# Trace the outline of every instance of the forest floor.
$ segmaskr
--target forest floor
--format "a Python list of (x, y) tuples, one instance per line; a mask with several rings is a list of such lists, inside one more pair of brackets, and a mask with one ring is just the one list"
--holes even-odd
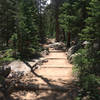
[[(49, 62), (45, 62), (40, 68), (35, 70), (35, 72), (30, 72), (24, 76), (21, 80), (21, 82), (33, 85), (37, 87), (39, 87), (38, 88), (32, 91), (32, 90), (30, 91), (22, 90), (15, 92), (12, 93), (11, 96), (13, 99), (14, 100), (75, 100), (75, 98), (77, 95), (78, 88), (77, 88), (75, 79), (72, 72), (72, 67), (73, 67), (68, 61), (65, 52), (61, 50), (55, 50), (51, 48), (49, 48), (50, 54), (44, 57), (49, 60), (47, 61)], [(31, 64), (28, 64), (27, 67), (32, 66)]]

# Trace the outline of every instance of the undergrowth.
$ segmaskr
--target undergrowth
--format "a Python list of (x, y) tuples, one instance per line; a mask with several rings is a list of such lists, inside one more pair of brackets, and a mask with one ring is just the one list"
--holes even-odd
[(93, 63), (96, 62), (93, 57), (93, 60), (91, 55), (91, 59), (90, 56), (88, 54), (90, 53), (86, 47), (85, 49), (81, 49), (78, 51), (79, 55), (77, 55), (74, 59), (74, 69), (73, 69), (75, 74), (79, 81), (79, 85), (80, 89), (79, 94), (77, 98), (74, 100), (100, 100), (100, 88), (99, 90), (100, 86), (100, 77), (96, 75), (95, 70), (93, 70), (94, 68)]

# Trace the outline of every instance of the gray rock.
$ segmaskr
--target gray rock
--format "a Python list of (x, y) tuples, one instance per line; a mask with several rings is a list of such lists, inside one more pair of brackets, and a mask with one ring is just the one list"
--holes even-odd
[(43, 63), (42, 59), (41, 61), (40, 59), (37, 63), (37, 65), (42, 65)]
[(23, 75), (24, 77), (24, 71), (13, 72), (13, 71), (9, 74), (8, 78), (13, 78), (18, 79), (22, 78)]
[[(16, 60), (12, 62), (8, 65), (11, 66), (11, 71), (16, 72), (20, 72), (18, 71), (23, 72), (24, 70), (24, 74), (29, 73), (31, 70), (29, 66), (28, 68), (28, 65), (22, 61), (18, 60)], [(33, 64), (32, 65), (36, 62), (34, 62), (32, 61)], [(29, 63), (29, 62), (28, 61), (28, 63)]]
[(81, 44), (83, 47), (84, 48), (91, 43), (87, 41), (85, 41)]
[(70, 63), (73, 63), (76, 56), (80, 55), (80, 53), (75, 53), (71, 55), (68, 60), (69, 60)]
[(49, 51), (47, 50), (45, 50), (40, 53), (42, 54), (40, 55), (45, 56), (49, 54)]
[(45, 63), (48, 62), (47, 58), (46, 60), (45, 58), (43, 62)]
[(84, 45), (88, 45), (90, 43), (87, 41), (85, 41), (81, 44)]
[(40, 59), (42, 62), (43, 63), (48, 62), (48, 59), (44, 58), (40, 58)]
[(54, 43), (49, 45), (49, 48), (53, 48), (57, 50), (62, 50), (64, 48), (65, 50), (64, 46), (65, 48), (65, 44), (62, 42), (56, 42)]
[(87, 96), (85, 96), (81, 99), (84, 100), (90, 100), (90, 98), (87, 94)]
[(67, 53), (68, 59), (73, 53), (74, 55), (75, 49), (74, 51), (75, 46), (73, 46), (70, 48), (69, 49)]
[(75, 45), (70, 48), (69, 49), (67, 54), (68, 58), (68, 60), (70, 56), (78, 51), (81, 47), (81, 46), (82, 45), (79, 44)]
[(36, 62), (37, 64), (35, 65), (41, 65), (46, 62), (47, 62), (49, 61), (45, 58), (41, 58)]
[(68, 52), (66, 52), (67, 58), (71, 64), (72, 62), (73, 64), (74, 58), (80, 53), (76, 53), (81, 47), (82, 49), (82, 46), (79, 42), (77, 45), (74, 45), (68, 49)]
[(100, 46), (99, 43), (94, 43), (93, 45), (94, 49), (99, 50)]

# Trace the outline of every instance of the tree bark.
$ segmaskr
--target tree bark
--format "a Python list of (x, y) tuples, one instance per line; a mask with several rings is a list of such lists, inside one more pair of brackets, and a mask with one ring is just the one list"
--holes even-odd
[(68, 35), (67, 42), (67, 48), (71, 47), (70, 46), (71, 34), (69, 31), (68, 33), (67, 37)]
[(66, 39), (65, 33), (63, 28), (62, 35), (63, 33), (63, 41), (67, 40)]
[(58, 19), (58, 15), (56, 15), (56, 40), (58, 43), (59, 39), (59, 24)]
[(59, 37), (60, 31), (58, 18), (58, 12), (59, 12), (57, 4), (56, 5), (56, 10), (55, 8), (56, 15), (55, 13), (56, 25), (56, 41), (59, 42)]

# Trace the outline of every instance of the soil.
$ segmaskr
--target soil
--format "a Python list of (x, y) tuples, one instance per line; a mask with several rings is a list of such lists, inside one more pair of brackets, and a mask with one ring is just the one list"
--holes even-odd
[[(36, 89), (32, 91), (20, 90), (16, 92), (14, 92), (10, 95), (13, 99), (14, 100), (75, 100), (75, 98), (77, 95), (78, 88), (76, 86), (76, 81), (73, 75), (72, 70), (73, 67), (72, 64), (69, 64), (67, 59), (66, 54), (64, 51), (60, 50), (54, 50), (50, 48), (49, 47), (50, 54), (44, 57), (48, 59), (48, 62), (44, 63), (40, 68), (35, 70), (35, 72), (30, 72), (30, 68), (29, 65), (32, 66), (32, 62), (28, 63), (28, 65), (25, 65), (25, 63), (21, 64), (20, 67), (21, 70), (25, 69), (27, 72), (27, 73), (21, 80), (22, 83), (34, 85), (38, 86), (38, 89)], [(17, 65), (18, 67), (18, 64)]]

